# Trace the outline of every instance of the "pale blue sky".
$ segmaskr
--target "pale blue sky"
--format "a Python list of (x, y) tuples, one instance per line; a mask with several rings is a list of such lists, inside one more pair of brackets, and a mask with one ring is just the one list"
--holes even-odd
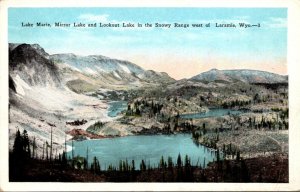
[[(279, 8), (238, 8), (234, 9), (222, 8), (10, 8), (8, 21), (9, 43), (39, 43), (49, 54), (60, 53), (73, 53), (83, 55), (99, 54), (115, 58), (129, 60), (145, 68), (168, 72), (172, 76), (178, 79), (192, 76), (211, 68), (225, 69), (230, 68), (247, 68), (267, 70), (282, 74), (286, 74), (287, 34), (287, 9)], [(80, 29), (72, 28), (54, 28), (54, 22), (71, 23), (75, 22), (94, 23), (106, 23), (110, 22), (115, 23), (129, 22), (134, 23), (183, 23), (211, 23), (211, 28), (172, 28), (168, 29), (150, 28), (135, 28), (131, 29), (117, 28), (86, 28)], [(260, 23), (261, 27), (248, 29), (236, 28), (219, 28), (213, 27), (217, 23), (233, 23), (246, 22), (252, 24)], [(52, 24), (51, 28), (21, 28), (21, 22), (27, 23), (46, 22)]]

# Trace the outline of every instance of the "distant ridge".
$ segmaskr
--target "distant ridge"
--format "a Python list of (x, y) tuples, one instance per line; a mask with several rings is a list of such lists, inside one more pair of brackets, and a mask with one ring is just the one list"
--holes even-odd
[(191, 78), (190, 79), (190, 80), (197, 81), (209, 81), (207, 82), (216, 81), (224, 81), (229, 82), (240, 81), (248, 83), (283, 83), (288, 81), (288, 77), (286, 76), (273, 73), (264, 71), (256, 70), (245, 69), (225, 70), (219, 70), (214, 68), (206, 72), (201, 73)]
[(117, 82), (129, 83), (136, 82), (159, 83), (174, 82), (172, 81), (176, 81), (166, 73), (157, 72), (152, 70), (145, 70), (139, 66), (131, 62), (123, 60), (113, 59), (105, 56), (99, 55), (80, 56), (73, 54), (57, 54), (49, 56), (51, 57), (49, 58), (59, 65), (59, 64), (63, 64), (68, 67), (83, 74), (95, 77), (96, 78), (111, 79)]

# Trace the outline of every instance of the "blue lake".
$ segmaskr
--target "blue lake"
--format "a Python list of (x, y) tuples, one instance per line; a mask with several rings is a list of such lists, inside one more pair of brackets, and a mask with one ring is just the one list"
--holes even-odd
[[(215, 157), (215, 152), (201, 145), (196, 145), (191, 138), (191, 134), (177, 134), (175, 135), (165, 135), (137, 136), (133, 136), (110, 138), (95, 140), (74, 141), (74, 156), (80, 155), (78, 156), (86, 157), (88, 148), (89, 163), (91, 163), (94, 156), (96, 156), (100, 162), (101, 168), (102, 169), (106, 170), (110, 164), (119, 167), (119, 160), (128, 160), (128, 162), (135, 161), (135, 166), (138, 170), (141, 160), (145, 160), (147, 165), (149, 164), (152, 166), (157, 167), (162, 155), (166, 161), (169, 156), (172, 157), (173, 163), (175, 163), (179, 153), (183, 161), (186, 154), (191, 158), (192, 165), (207, 165), (207, 163), (212, 162)], [(71, 156), (71, 151), (69, 151), (67, 156)], [(71, 143), (67, 144), (71, 146)]]
[(108, 109), (108, 116), (112, 117), (116, 117), (118, 114), (127, 109), (127, 102), (125, 101), (113, 101), (109, 103), (110, 105)]
[[(95, 140), (74, 141), (74, 155), (78, 156), (87, 157), (87, 148), (88, 150), (88, 157), (89, 165), (95, 156), (100, 161), (101, 169), (106, 170), (110, 164), (118, 168), (120, 160), (127, 160), (130, 164), (133, 159), (135, 162), (135, 166), (138, 170), (142, 160), (146, 161), (146, 165), (150, 164), (153, 167), (157, 167), (162, 155), (166, 161), (170, 156), (175, 164), (179, 153), (183, 161), (186, 154), (191, 158), (191, 165), (205, 166), (210, 162), (217, 160), (214, 151), (204, 146), (195, 144), (192, 139), (190, 134), (178, 134), (174, 135), (142, 135), (101, 139)], [(211, 109), (205, 113), (186, 114), (179, 116), (182, 118), (192, 118), (196, 119), (208, 117), (218, 117), (231, 114), (239, 114), (244, 113), (244, 111), (217, 108)], [(123, 111), (127, 109), (127, 101), (112, 101), (108, 110), (108, 115), (111, 117), (115, 117)], [(71, 151), (69, 151), (67, 156), (71, 156)], [(71, 145), (70, 141), (67, 145)]]
[(186, 114), (180, 115), (181, 118), (185, 118), (188, 119), (192, 118), (193, 119), (197, 119), (211, 117), (220, 117), (222, 116), (231, 114), (232, 115), (237, 115), (243, 113), (244, 113), (244, 111), (238, 110), (227, 109), (217, 108), (212, 108), (211, 110), (210, 108), (208, 112), (200, 113)]

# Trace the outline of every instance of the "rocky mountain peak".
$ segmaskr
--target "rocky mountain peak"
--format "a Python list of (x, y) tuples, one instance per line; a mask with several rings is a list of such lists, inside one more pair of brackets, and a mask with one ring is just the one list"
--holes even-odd
[(48, 58), (49, 54), (44, 51), (44, 49), (37, 44), (20, 44), (14, 48), (9, 50), (9, 67), (12, 75), (18, 75), (27, 83), (31, 85), (43, 85), (50, 84), (58, 86), (60, 81), (59, 78), (59, 74), (57, 66), (50, 60)]

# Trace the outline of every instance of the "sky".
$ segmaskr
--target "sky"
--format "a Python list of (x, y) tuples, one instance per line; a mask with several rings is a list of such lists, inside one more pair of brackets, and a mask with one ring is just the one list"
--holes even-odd
[[(161, 72), (166, 72), (172, 77), (176, 79), (188, 78), (213, 68), (222, 69), (253, 69), (267, 71), (287, 75), (287, 8), (282, 8), (9, 8), (8, 17), (8, 43), (38, 43), (50, 54), (63, 53), (72, 53), (80, 55), (103, 55), (108, 57), (130, 61), (146, 69), (150, 69)], [(134, 24), (141, 23), (143, 27), (126, 28), (115, 28), (91, 27), (79, 28), (73, 27), (73, 22), (80, 23), (120, 23), (130, 23)], [(171, 28), (144, 27), (145, 22), (150, 23), (172, 24)], [(222, 24), (232, 23), (237, 24), (237, 28), (225, 28), (215, 27), (215, 23)], [(238, 27), (239, 23), (260, 24), (260, 27), (242, 28)], [(54, 27), (54, 22), (70, 23), (71, 27)], [(210, 27), (194, 28), (190, 26), (195, 23), (210, 24)], [(173, 23), (189, 24), (190, 28), (175, 28)], [(36, 22), (49, 23), (53, 27), (36, 27)], [(35, 27), (22, 27), (22, 23), (33, 23)]]

